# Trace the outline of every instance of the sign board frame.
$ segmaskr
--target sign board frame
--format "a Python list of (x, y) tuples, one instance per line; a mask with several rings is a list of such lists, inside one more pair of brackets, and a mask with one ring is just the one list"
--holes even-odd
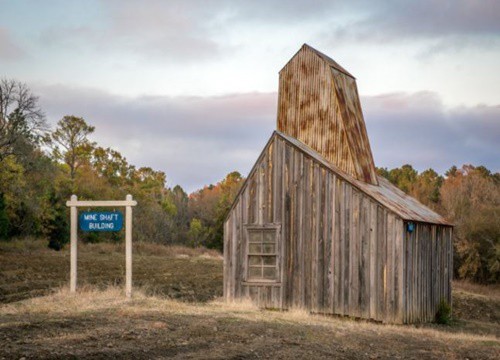
[(70, 207), (70, 219), (71, 223), (70, 228), (70, 293), (76, 293), (77, 277), (77, 240), (78, 218), (78, 207), (125, 207), (125, 244), (126, 266), (126, 274), (125, 289), (126, 297), (130, 298), (132, 294), (132, 207), (137, 205), (137, 201), (133, 200), (132, 195), (128, 194), (126, 197), (125, 201), (78, 201), (77, 195), (72, 195), (69, 201), (66, 202), (66, 206)]

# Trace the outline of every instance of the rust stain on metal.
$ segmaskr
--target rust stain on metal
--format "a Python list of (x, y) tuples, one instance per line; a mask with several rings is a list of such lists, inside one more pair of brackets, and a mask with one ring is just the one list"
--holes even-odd
[(282, 132), (298, 139), (306, 144), (329, 160), (343, 171), (360, 180), (373, 184), (377, 184), (377, 178), (360, 104), (354, 77), (332, 59), (305, 44), (280, 72), (277, 129)]
[(377, 175), (365, 124), (355, 79), (351, 74), (329, 57), (305, 44), (302, 47), (280, 72), (277, 126), (277, 134), (307, 153), (313, 158), (404, 219), (437, 224), (450, 225), (446, 220), (411, 197), (383, 178)]

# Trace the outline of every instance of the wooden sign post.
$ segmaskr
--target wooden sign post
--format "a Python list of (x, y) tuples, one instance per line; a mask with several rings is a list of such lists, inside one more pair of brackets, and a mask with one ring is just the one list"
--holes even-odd
[[(77, 196), (72, 194), (70, 201), (65, 202), (70, 209), (71, 230), (70, 235), (70, 256), (71, 260), (70, 273), (70, 292), (76, 292), (77, 276), (77, 249), (78, 207), (125, 207), (125, 242), (126, 264), (126, 280), (125, 284), (126, 296), (130, 298), (132, 293), (132, 207), (137, 205), (137, 201), (133, 200), (131, 195), (127, 195), (125, 201), (78, 201)], [(84, 231), (118, 231), (121, 227), (121, 223), (116, 222), (122, 218), (119, 215), (111, 216), (107, 213), (94, 212), (96, 213), (88, 213), (82, 221), (85, 220)]]

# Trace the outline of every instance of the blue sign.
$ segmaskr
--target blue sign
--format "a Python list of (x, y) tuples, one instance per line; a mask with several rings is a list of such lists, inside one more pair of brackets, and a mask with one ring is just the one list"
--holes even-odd
[(120, 231), (123, 226), (123, 216), (121, 212), (82, 212), (79, 217), (80, 229), (87, 232), (114, 231)]

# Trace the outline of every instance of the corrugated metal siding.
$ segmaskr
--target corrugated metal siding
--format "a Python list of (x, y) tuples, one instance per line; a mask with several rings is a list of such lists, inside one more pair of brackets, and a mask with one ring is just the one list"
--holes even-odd
[(319, 152), (346, 172), (356, 176), (352, 157), (349, 150), (346, 135), (342, 129), (342, 123), (335, 108), (332, 104), (335, 95), (330, 67), (309, 48), (303, 48), (288, 64), (280, 74), (277, 127), (281, 131), (300, 140)]
[(377, 180), (370, 147), (361, 110), (355, 81), (349, 73), (323, 54), (305, 45), (280, 72), (277, 129), (282, 132), (298, 139), (318, 152), (343, 171), (360, 180), (375, 184)]
[(356, 84), (354, 79), (333, 68), (331, 70), (334, 78), (335, 96), (335, 103), (339, 117), (342, 119), (342, 123), (347, 139), (355, 167), (356, 178), (372, 184), (377, 184), (377, 177), (370, 145), (366, 129)]

